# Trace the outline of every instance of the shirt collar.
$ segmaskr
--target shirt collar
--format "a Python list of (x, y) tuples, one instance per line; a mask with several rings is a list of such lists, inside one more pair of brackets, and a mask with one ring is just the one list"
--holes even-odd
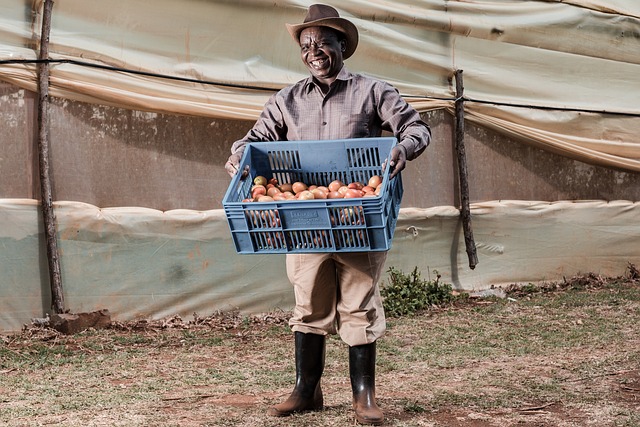
[[(340, 80), (344, 81), (349, 80), (353, 77), (353, 74), (343, 66), (341, 70), (339, 72), (336, 78), (336, 80)], [(313, 87), (317, 85), (313, 76), (309, 76), (306, 80), (304, 84), (307, 91), (308, 92), (313, 89)]]

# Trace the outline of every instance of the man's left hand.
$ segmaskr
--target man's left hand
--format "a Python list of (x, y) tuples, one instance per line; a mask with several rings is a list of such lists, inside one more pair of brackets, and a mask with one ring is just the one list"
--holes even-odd
[[(405, 168), (407, 160), (406, 157), (406, 149), (402, 145), (398, 144), (391, 149), (391, 155), (388, 163), (391, 168), (390, 176), (389, 179), (391, 179)], [(383, 165), (383, 171), (386, 167), (387, 161)]]

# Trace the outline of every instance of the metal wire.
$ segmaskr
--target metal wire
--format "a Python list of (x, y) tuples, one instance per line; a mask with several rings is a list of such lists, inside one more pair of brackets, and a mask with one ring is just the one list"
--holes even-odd
[[(59, 64), (70, 64), (112, 71), (120, 72), (164, 79), (239, 89), (275, 92), (281, 89), (281, 87), (273, 87), (246, 85), (182, 77), (130, 69), (75, 60), (67, 59), (30, 60), (22, 59), (11, 59), (9, 60), (0, 60), (0, 65), (13, 64), (38, 64), (42, 63)], [(537, 105), (513, 103), (479, 99), (467, 97), (443, 97), (423, 95), (401, 95), (407, 99), (427, 99), (456, 102), (461, 101), (518, 108), (537, 109), (541, 110), (560, 111), (578, 112), (604, 114), (634, 117), (640, 117), (640, 113), (636, 113), (604, 110)]]

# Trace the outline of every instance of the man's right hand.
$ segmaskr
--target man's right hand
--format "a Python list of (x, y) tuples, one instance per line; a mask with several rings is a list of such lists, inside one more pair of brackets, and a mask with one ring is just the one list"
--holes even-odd
[(239, 165), (242, 155), (241, 153), (235, 153), (230, 156), (225, 164), (225, 168), (228, 174), (232, 177), (238, 172)]

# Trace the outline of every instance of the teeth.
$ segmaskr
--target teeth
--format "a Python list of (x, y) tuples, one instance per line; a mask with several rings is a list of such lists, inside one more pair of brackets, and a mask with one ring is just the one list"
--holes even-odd
[(320, 60), (315, 60), (317, 61), (312, 61), (311, 64), (315, 67), (319, 67), (323, 65), (324, 61)]

